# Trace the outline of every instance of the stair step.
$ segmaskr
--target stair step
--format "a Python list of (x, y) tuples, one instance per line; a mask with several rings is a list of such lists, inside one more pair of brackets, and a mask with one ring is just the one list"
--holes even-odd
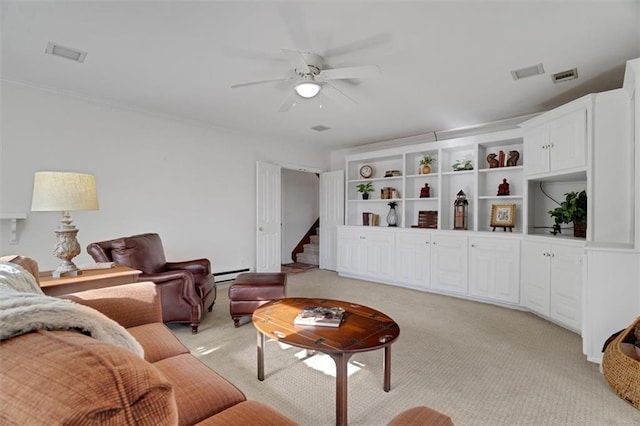
[(319, 265), (319, 254), (299, 253), (296, 260), (298, 263), (302, 263), (314, 265)]
[(313, 244), (319, 244), (319, 235), (311, 235), (310, 238), (310, 242)]
[(304, 250), (303, 252), (305, 253), (312, 254), (318, 254), (319, 252), (319, 245), (317, 244), (304, 244), (303, 246)]

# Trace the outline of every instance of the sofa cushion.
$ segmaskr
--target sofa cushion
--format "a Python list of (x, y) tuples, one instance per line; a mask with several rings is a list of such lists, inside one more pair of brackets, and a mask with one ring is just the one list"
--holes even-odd
[(224, 411), (197, 424), (196, 426), (219, 426), (240, 425), (263, 426), (295, 426), (299, 424), (266, 405), (256, 401), (245, 401), (231, 407)]
[(160, 237), (156, 234), (141, 234), (141, 235), (113, 240), (111, 244), (113, 261), (118, 264), (141, 270), (146, 274), (151, 274), (161, 272), (165, 269), (166, 259)]
[(181, 343), (173, 333), (162, 323), (152, 323), (128, 328), (127, 330), (142, 346), (145, 352), (144, 356), (147, 361), (153, 363), (163, 359), (182, 354), (186, 354), (190, 353), (189, 349)]
[(88, 424), (139, 425), (176, 424), (178, 413), (171, 383), (152, 365), (127, 350), (97, 340), (73, 331), (44, 331), (40, 330), (0, 342), (0, 358), (2, 362), (2, 385), (0, 389), (0, 424)]
[(235, 386), (206, 366), (191, 354), (183, 354), (161, 360), (154, 364), (173, 385), (179, 413), (179, 425), (186, 425), (194, 424), (222, 411), (246, 399), (245, 395)]

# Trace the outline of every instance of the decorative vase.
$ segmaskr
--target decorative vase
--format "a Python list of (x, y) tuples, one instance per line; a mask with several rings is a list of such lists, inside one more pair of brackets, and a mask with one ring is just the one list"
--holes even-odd
[(431, 173), (431, 169), (430, 165), (426, 164), (422, 166), (421, 170), (422, 174), (427, 174)]
[(393, 202), (387, 203), (390, 207), (386, 220), (388, 224), (389, 227), (395, 227), (397, 226), (398, 218), (397, 212), (395, 209), (397, 203)]
[(574, 222), (574, 231), (573, 233), (575, 238), (586, 238), (586, 223), (584, 222)]

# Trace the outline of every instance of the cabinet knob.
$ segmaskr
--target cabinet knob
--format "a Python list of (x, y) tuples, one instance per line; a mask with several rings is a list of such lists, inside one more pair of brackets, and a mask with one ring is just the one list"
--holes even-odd
[(434, 241), (432, 244), (435, 245), (438, 243)]
[(474, 248), (477, 246), (475, 244), (471, 244), (471, 247)]
[(362, 236), (358, 237), (361, 239), (366, 239), (366, 237)]
[(543, 256), (547, 257), (549, 255), (546, 251), (545, 253), (544, 251)]

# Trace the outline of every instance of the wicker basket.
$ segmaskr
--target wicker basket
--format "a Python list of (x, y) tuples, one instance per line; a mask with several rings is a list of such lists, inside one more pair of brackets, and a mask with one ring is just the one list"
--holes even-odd
[(635, 341), (635, 337), (632, 337), (636, 326), (640, 323), (640, 316), (636, 321), (621, 333), (609, 344), (605, 350), (602, 363), (604, 376), (611, 387), (620, 397), (626, 400), (640, 410), (640, 361), (631, 358), (621, 351), (621, 343)]

